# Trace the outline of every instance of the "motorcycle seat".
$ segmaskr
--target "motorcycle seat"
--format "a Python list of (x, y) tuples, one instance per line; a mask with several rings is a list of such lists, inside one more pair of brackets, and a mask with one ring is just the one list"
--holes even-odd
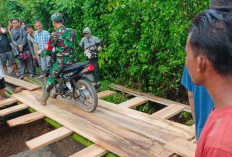
[(85, 67), (89, 64), (90, 64), (88, 60), (87, 62), (79, 62), (75, 63), (70, 66), (64, 68), (62, 71), (62, 72), (66, 73), (64, 72), (69, 72), (79, 68), (81, 69)]

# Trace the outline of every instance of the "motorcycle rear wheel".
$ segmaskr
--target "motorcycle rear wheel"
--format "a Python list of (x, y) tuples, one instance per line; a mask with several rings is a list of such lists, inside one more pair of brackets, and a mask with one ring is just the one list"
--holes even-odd
[(98, 103), (98, 99), (96, 89), (94, 87), (91, 83), (91, 82), (85, 79), (81, 79), (77, 81), (76, 84), (79, 90), (80, 94), (80, 96), (78, 100), (79, 100), (81, 108), (86, 111), (89, 112), (93, 112), (97, 107)]

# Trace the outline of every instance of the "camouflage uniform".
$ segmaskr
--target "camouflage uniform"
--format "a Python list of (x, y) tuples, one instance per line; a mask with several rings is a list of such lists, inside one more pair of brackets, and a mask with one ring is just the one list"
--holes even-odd
[[(46, 92), (50, 92), (50, 91), (54, 86), (54, 80), (64, 68), (71, 65), (76, 62), (77, 62), (77, 54), (75, 50), (76, 42), (75, 34), (73, 29), (69, 28), (64, 27), (66, 26), (62, 26), (57, 29), (57, 30), (50, 38), (49, 40), (51, 44), (52, 47), (55, 47), (56, 51), (56, 55), (57, 57), (55, 63), (52, 65), (50, 73), (50, 77), (47, 80), (47, 82), (45, 86), (44, 85), (44, 89)], [(43, 57), (47, 55), (51, 55), (51, 51), (50, 51), (46, 50), (48, 51), (43, 51), (40, 55)]]

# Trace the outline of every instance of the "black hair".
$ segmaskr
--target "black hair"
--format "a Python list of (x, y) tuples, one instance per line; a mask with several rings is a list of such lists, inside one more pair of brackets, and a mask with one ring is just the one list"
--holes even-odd
[(21, 20), (20, 25), (23, 23), (26, 25), (26, 22), (22, 21)]
[(13, 19), (11, 19), (7, 20), (11, 23), (12, 23)]
[(209, 4), (210, 8), (215, 8), (225, 6), (232, 6), (232, 0), (210, 0), (210, 6)]
[(14, 18), (10, 20), (13, 20), (10, 22), (13, 22), (15, 20), (19, 22), (19, 19), (18, 18)]
[(202, 12), (195, 16), (193, 20), (193, 25), (190, 32), (189, 42), (194, 51), (194, 55), (197, 56), (201, 54), (206, 56), (209, 60), (216, 71), (222, 75), (232, 74), (232, 15), (231, 13), (227, 11), (227, 12), (215, 9), (209, 9)]
[(25, 32), (28, 28), (32, 28), (32, 26), (28, 24), (27, 25), (26, 24), (24, 28)]

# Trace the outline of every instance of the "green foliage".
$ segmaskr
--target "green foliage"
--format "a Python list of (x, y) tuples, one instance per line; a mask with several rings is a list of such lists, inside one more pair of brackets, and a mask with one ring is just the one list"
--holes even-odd
[[(63, 12), (65, 19), (65, 25), (75, 29), (79, 42), (83, 35), (82, 32), (83, 28), (87, 26), (91, 28), (93, 35), (97, 36), (104, 41), (105, 47), (99, 56), (99, 61), (103, 77), (110, 80), (130, 87), (139, 89), (145, 92), (149, 92), (159, 96), (171, 99), (184, 98), (185, 91), (181, 89), (180, 81), (185, 59), (185, 46), (188, 27), (193, 17), (202, 10), (208, 8), (209, 0), (153, 0), (111, 0), (107, 1), (99, 0), (17, 0), (0, 0), (1, 6), (0, 10), (1, 22), (7, 24), (7, 20), (13, 17), (17, 17), (29, 23), (33, 24), (34, 20), (41, 20), (45, 28), (51, 32), (55, 30), (51, 27), (50, 15), (55, 12)], [(84, 60), (82, 49), (78, 48), (77, 50), (80, 55), (80, 60)]]

